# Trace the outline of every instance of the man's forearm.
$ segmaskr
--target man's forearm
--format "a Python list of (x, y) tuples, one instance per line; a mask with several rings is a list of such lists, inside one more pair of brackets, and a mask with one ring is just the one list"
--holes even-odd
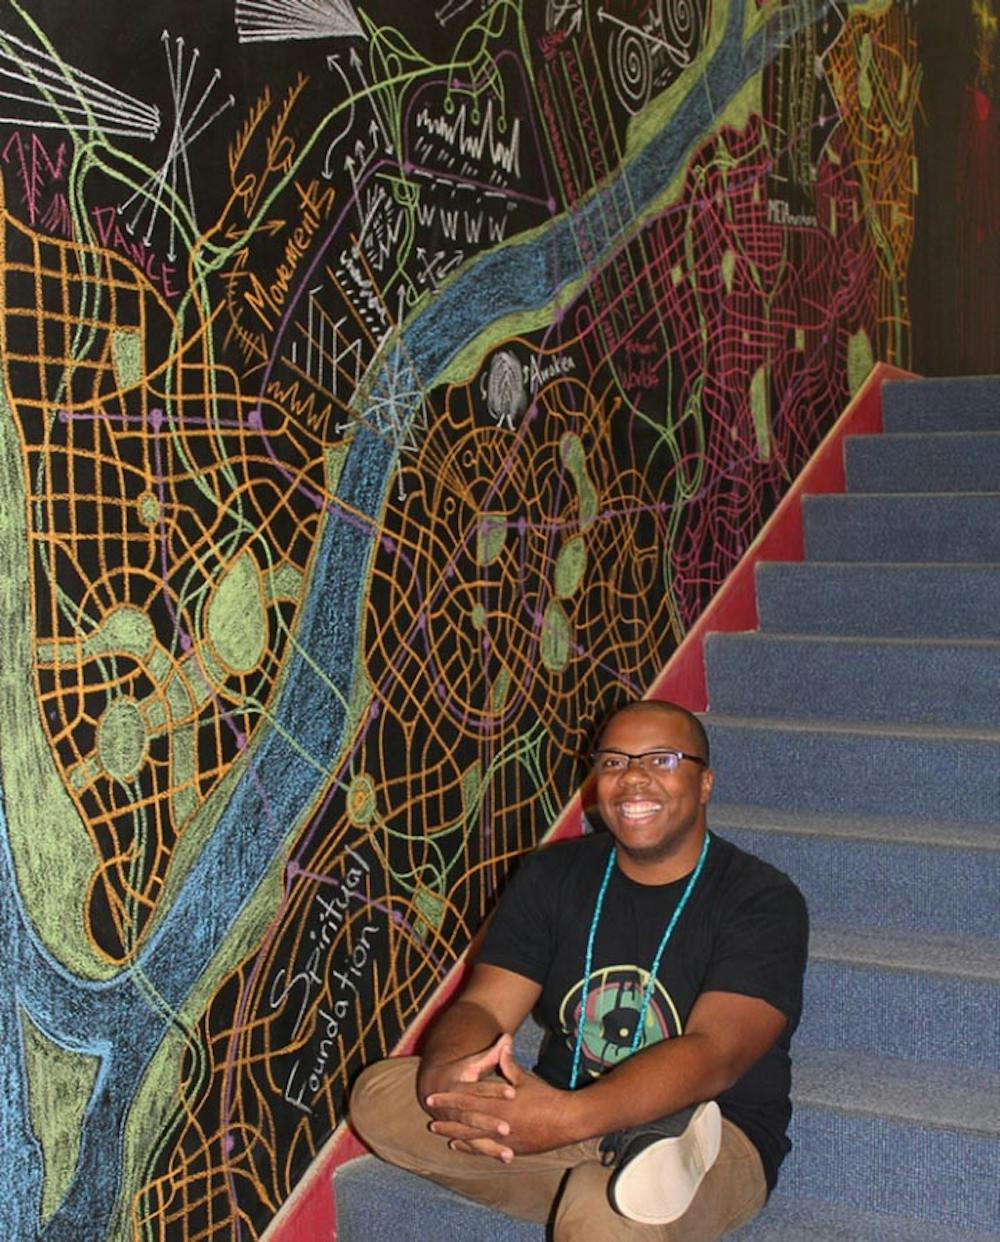
[(633, 1055), (580, 1092), (573, 1093), (572, 1120), (575, 1140), (592, 1137), (670, 1115), (688, 1106), (715, 1098), (739, 1079), (773, 1045), (784, 1028), (786, 1016), (766, 1002), (748, 996), (707, 992), (695, 1003), (685, 1034), (656, 1044)]
[(573, 1093), (569, 1111), (571, 1134), (563, 1141), (573, 1142), (606, 1134), (675, 1113), (692, 1104), (713, 1098), (727, 1088), (732, 1081), (719, 1063), (714, 1050), (704, 1036), (685, 1035), (660, 1043), (628, 1059), (586, 1087)]
[[(501, 1058), (500, 1073), (514, 1088), (508, 1097), (485, 1100), (460, 1083), (435, 1099), (435, 1116), (439, 1119), (436, 1131), (451, 1138), (466, 1137), (465, 1127), (478, 1127), (486, 1134), (480, 1118), (487, 1116), (513, 1154), (544, 1151), (608, 1133), (675, 1112), (689, 1104), (709, 1098), (728, 1085), (717, 1071), (717, 1051), (706, 1038), (695, 1035), (676, 1038), (639, 1053), (590, 1085), (573, 1092), (552, 1087), (520, 1067)], [(436, 1075), (433, 1066), (428, 1073), (428, 1080)]]
[(495, 1017), (487, 1010), (477, 1003), (460, 999), (445, 1010), (433, 1025), (424, 1045), (422, 1063), (430, 1064), (457, 1060), (482, 1051), (495, 1041), (502, 1031)]
[[(432, 1117), (438, 1114), (427, 1100), (439, 1093), (450, 1093), (459, 1088), (466, 1096), (491, 1099), (513, 1096), (513, 1090), (496, 1073), (503, 1043), (499, 1020), (490, 1010), (473, 1001), (460, 1000), (442, 1015), (427, 1041), (418, 1070), (416, 1083), (419, 1102)], [(484, 1125), (494, 1128), (499, 1127), (499, 1120), (490, 1118)]]

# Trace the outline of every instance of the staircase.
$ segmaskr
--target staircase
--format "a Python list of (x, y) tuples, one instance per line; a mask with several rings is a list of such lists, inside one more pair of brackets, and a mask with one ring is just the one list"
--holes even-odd
[(747, 1241), (1000, 1239), (1000, 379), (890, 383), (883, 388), (884, 435), (846, 440), (847, 494), (804, 498), (805, 562), (758, 567), (759, 633), (710, 635), (706, 644), (710, 729), (717, 780), (710, 821), (719, 832), (791, 873), (808, 897), (813, 925), (804, 1017), (795, 1041), (793, 1149), (765, 1213), (736, 1236)]
[[(848, 493), (804, 498), (806, 562), (761, 565), (757, 578), (760, 632), (710, 635), (706, 647), (715, 791), (709, 818), (714, 829), (792, 874), (808, 898), (813, 926), (803, 1022), (794, 1043), (793, 1151), (783, 1167), (778, 1190), (759, 1218), (733, 1237), (756, 1242), (1000, 1242), (1000, 383), (1000, 379), (894, 382), (883, 386), (884, 435), (847, 440)], [(508, 1220), (365, 1156), (344, 1166), (335, 1179), (341, 1242), (442, 1238), (452, 1242), (542, 1242), (542, 1228)]]

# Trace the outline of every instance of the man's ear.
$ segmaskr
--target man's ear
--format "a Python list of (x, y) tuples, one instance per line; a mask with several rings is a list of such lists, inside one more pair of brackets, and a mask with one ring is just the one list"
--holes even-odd
[(702, 770), (701, 779), (700, 805), (705, 805), (709, 802), (714, 782), (714, 774), (711, 769), (707, 768)]

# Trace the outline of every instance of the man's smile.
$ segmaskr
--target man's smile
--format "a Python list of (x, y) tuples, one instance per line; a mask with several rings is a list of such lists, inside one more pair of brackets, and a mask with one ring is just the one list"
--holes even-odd
[(645, 800), (631, 800), (617, 803), (616, 808), (620, 816), (624, 819), (637, 821), (646, 819), (658, 813), (663, 806), (660, 802)]

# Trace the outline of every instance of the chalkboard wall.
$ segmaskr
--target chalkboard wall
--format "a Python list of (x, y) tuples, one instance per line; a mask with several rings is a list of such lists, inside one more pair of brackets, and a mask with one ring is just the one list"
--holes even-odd
[(923, 371), (998, 369), (996, 3), (707, 0), (100, 0), (10, 0), (0, 10), (0, 827), (2, 831), (0, 1037), (1, 1226), (7, 1239), (251, 1239), (259, 1236), (340, 1122), (357, 1068), (393, 1049), (467, 946), (519, 856), (544, 836), (575, 786), (593, 726), (618, 701), (644, 692), (876, 359)]

